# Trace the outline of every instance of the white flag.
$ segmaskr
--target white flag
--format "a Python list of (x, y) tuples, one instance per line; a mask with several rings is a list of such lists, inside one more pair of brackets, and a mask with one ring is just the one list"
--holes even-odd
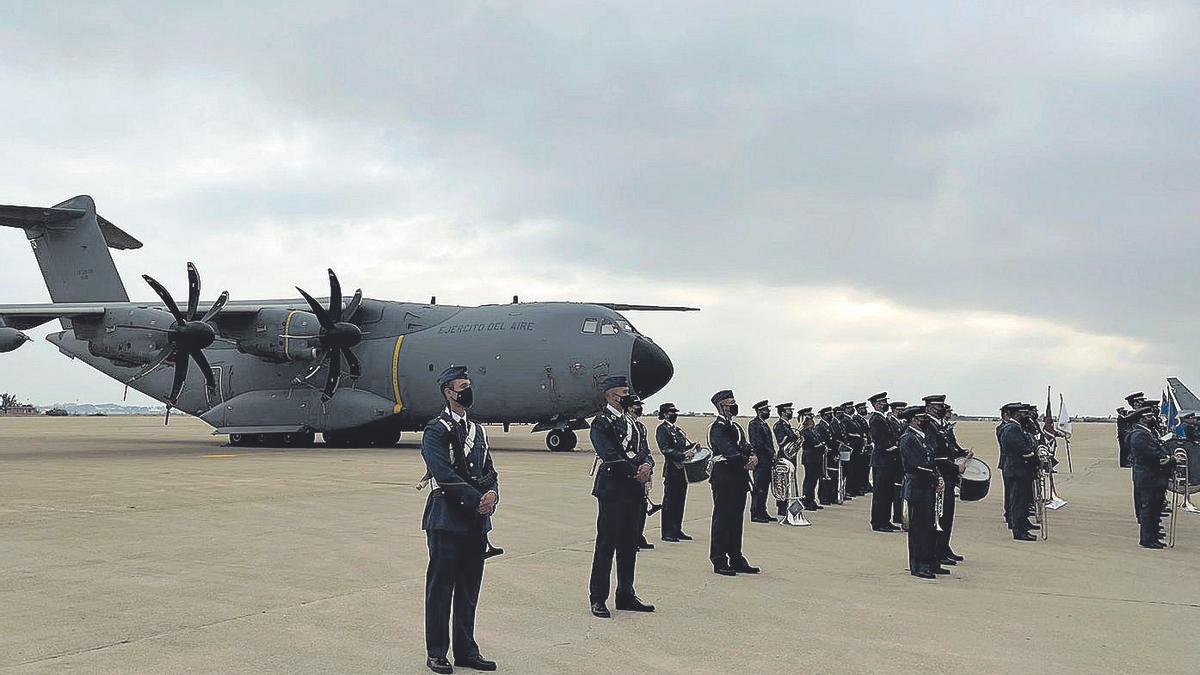
[(1070, 417), (1064, 403), (1062, 394), (1060, 394), (1060, 406), (1055, 426), (1057, 430), (1069, 436), (1072, 431), (1072, 425)]

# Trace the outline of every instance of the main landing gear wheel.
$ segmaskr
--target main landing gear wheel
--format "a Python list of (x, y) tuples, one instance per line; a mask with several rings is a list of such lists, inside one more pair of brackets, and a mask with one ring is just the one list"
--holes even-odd
[(553, 429), (547, 434), (546, 443), (548, 449), (553, 452), (567, 452), (572, 450), (576, 447), (578, 440), (577, 436), (573, 430), (569, 429)]

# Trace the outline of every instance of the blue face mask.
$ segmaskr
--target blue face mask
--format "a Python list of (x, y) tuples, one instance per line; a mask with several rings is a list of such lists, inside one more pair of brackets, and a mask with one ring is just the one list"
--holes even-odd
[(469, 408), (473, 402), (473, 389), (469, 386), (457, 392), (457, 401), (463, 408)]

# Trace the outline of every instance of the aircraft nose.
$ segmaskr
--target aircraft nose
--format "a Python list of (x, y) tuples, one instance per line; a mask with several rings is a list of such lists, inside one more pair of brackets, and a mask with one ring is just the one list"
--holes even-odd
[(632, 350), (630, 377), (632, 387), (637, 394), (644, 398), (651, 396), (663, 389), (673, 376), (673, 365), (666, 352), (649, 340), (639, 336), (635, 339)]

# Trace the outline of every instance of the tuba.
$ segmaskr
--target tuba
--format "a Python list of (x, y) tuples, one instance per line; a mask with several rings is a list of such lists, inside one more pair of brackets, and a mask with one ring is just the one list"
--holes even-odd
[(799, 527), (811, 525), (804, 517), (797, 484), (795, 464), (781, 456), (772, 467), (771, 482), (772, 493), (775, 500), (786, 504), (786, 513), (779, 517), (779, 524)]

